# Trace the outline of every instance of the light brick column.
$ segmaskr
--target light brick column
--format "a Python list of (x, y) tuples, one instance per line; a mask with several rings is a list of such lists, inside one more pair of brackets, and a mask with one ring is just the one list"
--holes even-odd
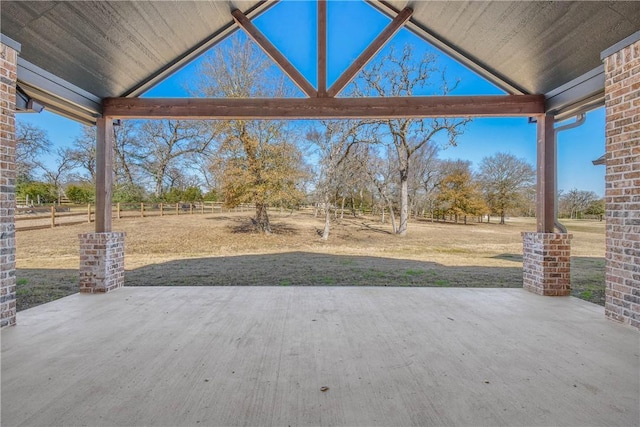
[(17, 56), (18, 52), (10, 47), (0, 43), (0, 182), (0, 304), (1, 308), (0, 327), (15, 325), (16, 321), (16, 289), (15, 266), (15, 151), (16, 146), (15, 137), (15, 117)]
[(571, 234), (557, 233), (522, 232), (523, 242), (523, 288), (529, 291), (540, 295), (555, 296), (569, 296), (571, 291), (570, 282), (570, 242), (573, 236)]
[(80, 284), (79, 291), (82, 293), (105, 293), (124, 286), (124, 250), (125, 232), (105, 232), (103, 233), (87, 233), (79, 235), (80, 241)]
[(606, 187), (605, 192), (606, 214), (606, 289), (605, 313), (608, 318), (640, 328), (640, 41), (636, 36), (636, 41), (624, 46), (618, 46), (619, 51), (604, 51), (603, 56), (605, 71), (606, 140)]

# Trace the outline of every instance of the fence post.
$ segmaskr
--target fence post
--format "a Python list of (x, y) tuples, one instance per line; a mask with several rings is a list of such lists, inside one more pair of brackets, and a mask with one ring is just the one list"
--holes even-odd
[(160, 215), (162, 218), (163, 214), (163, 203), (160, 203)]
[(55, 226), (55, 206), (51, 206), (51, 227), (54, 228)]
[(179, 215), (179, 204), (180, 203), (176, 202), (176, 215)]
[(91, 207), (90, 202), (87, 206), (87, 213), (88, 219), (88, 223), (91, 223)]
[(214, 214), (214, 202), (211, 202), (211, 213)]
[(145, 216), (144, 211), (144, 202), (141, 202), (141, 217), (144, 217)]
[(192, 216), (193, 212), (193, 203), (190, 203), (190, 213)]
[(204, 202), (202, 202), (200, 203), (201, 209), (201, 214), (205, 215), (204, 214)]
[(121, 217), (120, 202), (117, 202), (117, 219), (120, 219)]

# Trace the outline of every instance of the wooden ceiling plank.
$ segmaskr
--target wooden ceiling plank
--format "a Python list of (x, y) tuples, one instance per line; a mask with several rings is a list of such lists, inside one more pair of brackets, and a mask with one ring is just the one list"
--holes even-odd
[(411, 8), (407, 7), (400, 11), (397, 15), (378, 36), (342, 74), (329, 89), (327, 93), (329, 97), (333, 97), (337, 96), (385, 45), (404, 25), (411, 17), (413, 12)]
[(307, 80), (288, 60), (238, 8), (231, 12), (233, 17), (236, 22), (247, 34), (282, 70), (308, 97), (317, 97), (317, 91)]
[(495, 117), (536, 116), (544, 113), (544, 95), (500, 95), (498, 96), (439, 96), (417, 97), (337, 98), (232, 98), (106, 98), (103, 103), (103, 115), (120, 119), (141, 118), (208, 119), (337, 119), (360, 118), (367, 119), (400, 118), (455, 117)]

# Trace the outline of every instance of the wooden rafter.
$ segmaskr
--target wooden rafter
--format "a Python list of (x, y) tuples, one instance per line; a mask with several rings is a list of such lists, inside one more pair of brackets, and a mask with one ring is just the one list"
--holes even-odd
[(437, 117), (483, 117), (534, 116), (544, 114), (544, 95), (505, 95), (503, 96), (450, 96), (351, 98), (281, 98), (277, 99), (265, 98), (224, 99), (218, 98), (168, 98), (164, 99), (142, 98), (106, 98), (103, 103), (103, 115), (115, 118), (170, 118), (193, 119), (303, 119), (356, 118), (414, 118)]
[(344, 72), (334, 83), (329, 89), (327, 93), (328, 97), (334, 97), (340, 93), (349, 83), (384, 46), (402, 27), (410, 18), (413, 12), (411, 8), (407, 7), (402, 10), (392, 21)]
[(282, 70), (308, 97), (316, 97), (317, 93), (315, 89), (307, 80), (286, 58), (239, 9), (232, 10), (232, 15), (237, 24), (245, 31), (252, 40), (258, 44), (263, 50)]
[(317, 23), (318, 36), (317, 61), (318, 96), (323, 97), (327, 96), (327, 17), (327, 5), (326, 0), (318, 0)]

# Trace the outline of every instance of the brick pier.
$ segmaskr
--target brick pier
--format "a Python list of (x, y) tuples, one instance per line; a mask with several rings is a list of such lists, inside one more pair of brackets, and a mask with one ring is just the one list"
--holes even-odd
[(570, 242), (573, 236), (571, 234), (555, 233), (524, 232), (523, 237), (523, 288), (536, 294), (550, 296), (569, 296), (571, 291), (570, 280)]
[(111, 291), (124, 286), (124, 250), (125, 232), (106, 232), (104, 233), (87, 233), (79, 235), (80, 241), (80, 287), (79, 291), (82, 293), (103, 293)]

